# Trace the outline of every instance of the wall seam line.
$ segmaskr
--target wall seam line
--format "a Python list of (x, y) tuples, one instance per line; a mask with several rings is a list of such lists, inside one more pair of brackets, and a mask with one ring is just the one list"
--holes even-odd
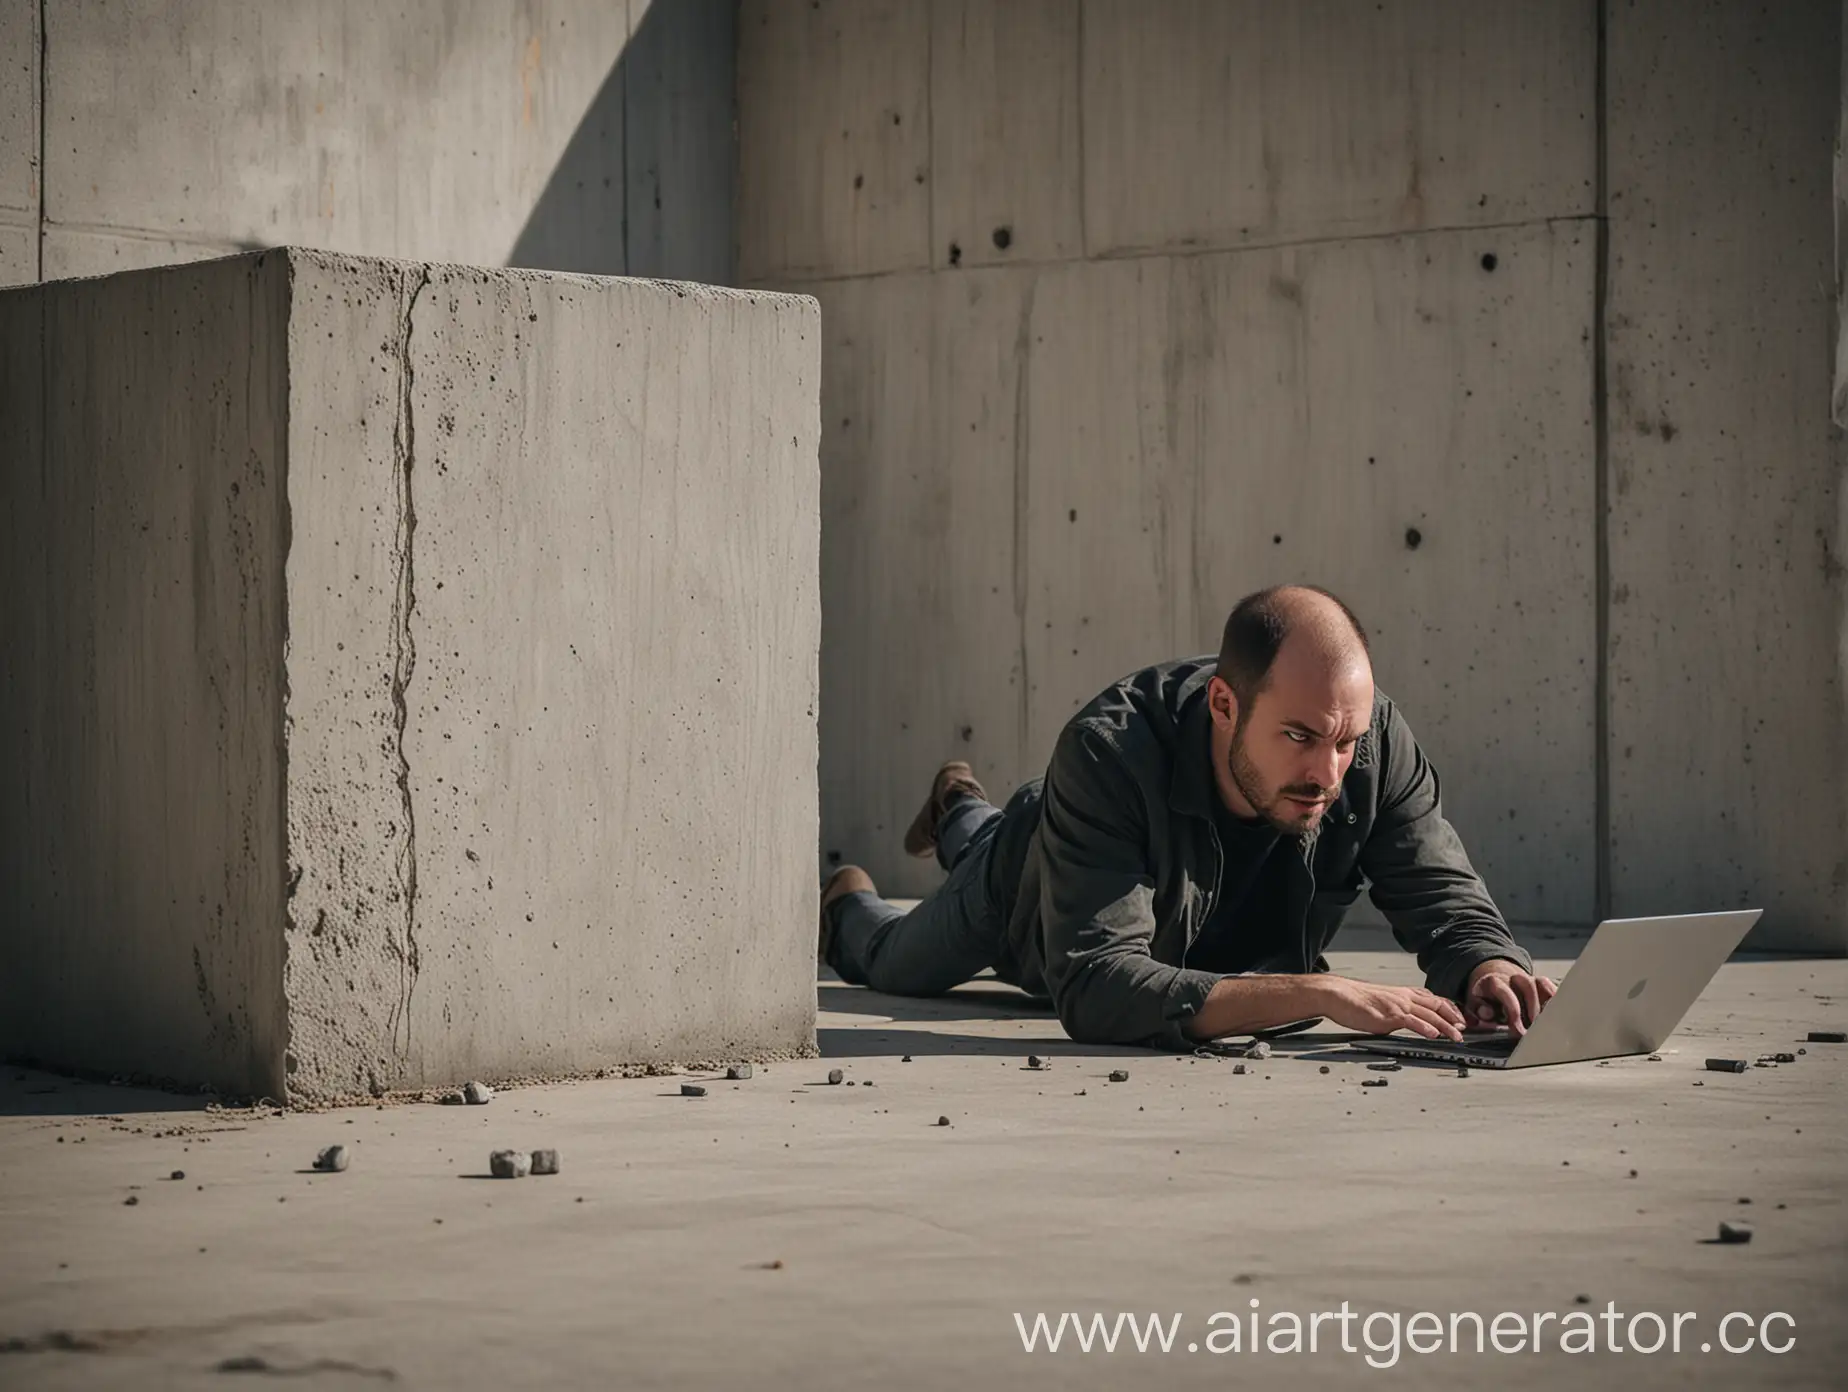
[(37, 134), (38, 157), (37, 170), (37, 224), (35, 278), (39, 284), (45, 281), (45, 248), (47, 221), (46, 210), (47, 140), (48, 53), (47, 0), (40, 0), (38, 11), (38, 75)]
[(1610, 236), (1608, 162), (1608, 0), (1596, 0), (1596, 67), (1594, 93), (1595, 267), (1594, 271), (1592, 382), (1594, 446), (1594, 622), (1595, 644), (1594, 707), (1594, 924), (1609, 917), (1614, 899), (1611, 834), (1611, 613), (1609, 417), (1608, 413)]
[(1074, 99), (1077, 133), (1077, 150), (1079, 246), (1081, 259), (1092, 259), (1092, 253), (1089, 241), (1087, 212), (1088, 192), (1085, 132), (1085, 111), (1086, 107), (1085, 84), (1086, 35), (1085, 16), (1087, 8), (1086, 0), (1078, 0)]

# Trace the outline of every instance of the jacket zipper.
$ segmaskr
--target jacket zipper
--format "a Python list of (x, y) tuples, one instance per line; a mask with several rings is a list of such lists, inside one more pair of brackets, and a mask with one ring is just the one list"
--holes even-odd
[(1180, 966), (1185, 968), (1187, 955), (1205, 922), (1209, 921), (1220, 893), (1223, 870), (1223, 848), (1214, 823), (1209, 819), (1208, 828), (1215, 855), (1215, 868), (1212, 890), (1196, 922), (1190, 930), (1184, 947)]
[(1300, 931), (1301, 956), (1303, 964), (1302, 969), (1303, 974), (1313, 973), (1314, 967), (1308, 949), (1308, 926), (1312, 913), (1315, 888), (1315, 879), (1311, 861), (1314, 846), (1320, 835), (1320, 829), (1318, 826), (1316, 837), (1310, 839), (1302, 846), (1301, 864), (1309, 875), (1310, 885), (1310, 899), (1306, 906)]

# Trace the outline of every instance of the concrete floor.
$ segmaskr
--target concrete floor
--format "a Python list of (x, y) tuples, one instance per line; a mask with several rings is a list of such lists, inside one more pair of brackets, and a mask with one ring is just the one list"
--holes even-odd
[[(1841, 1387), (1848, 1356), (1848, 1172), (1843, 1165), (1848, 1046), (1810, 1045), (1795, 1064), (1727, 1076), (1700, 1070), (1705, 1055), (1796, 1050), (1807, 1029), (1848, 1025), (1848, 961), (1740, 960), (1726, 966), (1657, 1063), (1639, 1059), (1460, 1079), (1447, 1067), (1373, 1073), (1325, 1033), (1237, 1076), (1230, 1061), (1078, 1047), (1000, 988), (976, 985), (939, 1002), (903, 1002), (823, 981), (820, 1062), (759, 1067), (754, 1079), (683, 1100), (677, 1078), (598, 1081), (504, 1091), (485, 1109), (411, 1105), (280, 1116), (205, 1111), (193, 1098), (81, 1084), (11, 1067), (0, 1075), (0, 1388), (224, 1387), (224, 1372), (297, 1373), (301, 1386), (862, 1388), (1120, 1386), (1126, 1375), (1218, 1387), (1242, 1376), (1323, 1386), (1459, 1375), (1504, 1385)], [(1207, 1352), (1215, 1312), (1258, 1312), (1374, 1311), (1620, 1313), (1693, 1311), (1679, 1355), (1604, 1352), (1560, 1353), (1556, 1320), (1545, 1353), (1403, 1353), (1391, 1373), (1370, 1369), (1358, 1321), (1346, 1354), (1331, 1322), (1317, 1354)], [(1022, 1351), (1015, 1312), (1183, 1315), (1174, 1351)], [(1784, 1354), (1698, 1352), (1727, 1312), (1792, 1315), (1796, 1345)], [(1378, 934), (1358, 933), (1334, 959), (1337, 971), (1411, 981), (1414, 965)], [(512, 1183), (481, 1179), (490, 1147), (558, 1147), (564, 1173)], [(303, 1172), (320, 1145), (349, 1144), (353, 1167), (339, 1176)], [(1750, 1246), (1708, 1244), (1721, 1218), (1755, 1222)], [(1563, 972), (1574, 940), (1529, 938), (1538, 956)], [(1029, 1050), (1051, 1060), (1045, 1073), (1022, 1071)]]

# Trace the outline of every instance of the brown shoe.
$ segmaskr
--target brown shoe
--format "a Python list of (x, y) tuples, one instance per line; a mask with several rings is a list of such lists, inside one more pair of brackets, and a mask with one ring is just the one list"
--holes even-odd
[(876, 893), (876, 888), (868, 873), (858, 866), (844, 865), (833, 872), (821, 889), (817, 960), (819, 964), (826, 965), (832, 936), (832, 928), (827, 912), (831, 904), (848, 893), (864, 891)]
[(903, 845), (906, 852), (915, 857), (928, 858), (936, 851), (939, 824), (951, 797), (968, 794), (986, 801), (986, 792), (974, 776), (969, 764), (960, 760), (944, 763), (934, 778), (929, 796), (905, 833)]

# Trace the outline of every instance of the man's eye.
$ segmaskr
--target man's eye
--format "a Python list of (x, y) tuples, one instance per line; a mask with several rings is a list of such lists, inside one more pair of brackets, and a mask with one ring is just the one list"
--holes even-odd
[(1305, 742), (1307, 737), (1300, 732), (1292, 731), (1286, 731), (1287, 736), (1294, 742), (1301, 743)]

